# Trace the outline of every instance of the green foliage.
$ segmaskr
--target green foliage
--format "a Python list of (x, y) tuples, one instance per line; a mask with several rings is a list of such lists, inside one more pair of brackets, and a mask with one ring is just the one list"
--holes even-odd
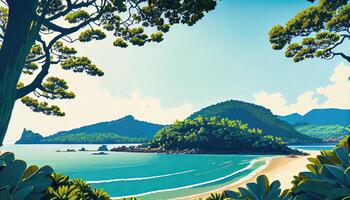
[(121, 38), (117, 38), (113, 43), (114, 46), (118, 46), (119, 47), (124, 48), (128, 47), (128, 44), (124, 41), (125, 40)]
[(294, 186), (291, 191), (291, 194), (297, 198), (295, 199), (304, 199), (308, 200), (317, 199), (342, 199), (350, 196), (350, 156), (348, 148), (341, 147), (337, 147), (332, 151), (321, 151), (321, 155), (320, 155), (315, 158), (311, 158), (308, 160), (312, 163), (307, 165), (308, 171), (299, 173), (297, 179), (293, 182)]
[(50, 105), (46, 102), (39, 102), (39, 100), (28, 96), (26, 96), (21, 99), (21, 101), (22, 103), (29, 107), (32, 111), (36, 112), (40, 112), (45, 114), (48, 115), (57, 116), (61, 116), (59, 117), (65, 116), (65, 113), (60, 110), (60, 108), (54, 105), (48, 106)]
[(87, 19), (90, 17), (89, 13), (84, 10), (79, 10), (71, 12), (65, 16), (65, 20), (66, 20), (70, 23), (75, 23), (86, 20)]
[(81, 199), (88, 200), (110, 200), (110, 198), (108, 194), (104, 191), (100, 189), (93, 189), (90, 184), (88, 184), (80, 179), (74, 179), (70, 180), (68, 176), (65, 176), (61, 174), (55, 173), (54, 172), (51, 176), (52, 182), (51, 186), (49, 187), (45, 196), (42, 200), (77, 200)]
[(68, 92), (67, 89), (69, 88), (66, 81), (62, 79), (55, 77), (50, 77), (45, 80), (47, 81), (42, 84), (43, 88), (43, 94), (40, 95), (42, 96), (49, 99), (71, 99), (75, 97), (75, 94), (72, 92)]
[(102, 30), (98, 29), (89, 29), (87, 30), (86, 30), (80, 33), (79, 37), (79, 41), (84, 42), (88, 42), (94, 39), (97, 40), (101, 40), (105, 38), (106, 36), (106, 35)]
[(68, 58), (77, 53), (76, 49), (71, 47), (65, 46), (62, 41), (57, 41), (54, 46), (54, 50), (58, 53), (59, 53), (61, 57), (66, 58)]
[(151, 36), (152, 40), (156, 42), (161, 42), (163, 39), (163, 33), (159, 32), (155, 33), (154, 32)]
[[(348, 136), (347, 136), (336, 145), (335, 149), (331, 151), (325, 150), (320, 152), (320, 156), (319, 154), (316, 158), (308, 158), (311, 163), (306, 166), (309, 170), (309, 172), (305, 172), (299, 173), (299, 175), (298, 176), (294, 176), (294, 180), (292, 182), (293, 186), (290, 191), (295, 191), (299, 186), (300, 183), (304, 182), (304, 180), (309, 179), (310, 173), (315, 174), (319, 174), (322, 169), (324, 165), (331, 165), (333, 166), (342, 165), (342, 159), (339, 159), (338, 155), (341, 150), (343, 152), (348, 152), (349, 150), (349, 143), (350, 137)], [(345, 167), (344, 165), (341, 167)], [(338, 151), (338, 154), (337, 153), (336, 151)], [(340, 151), (339, 150), (336, 149), (340, 149)], [(314, 178), (313, 176), (312, 179)]]
[(223, 200), (227, 199), (223, 194), (217, 193), (213, 193), (207, 198), (205, 199), (208, 200)]
[(194, 118), (200, 115), (204, 117), (210, 117), (227, 118), (231, 120), (238, 120), (248, 124), (251, 127), (257, 128), (262, 130), (264, 135), (270, 135), (281, 138), (287, 142), (307, 142), (318, 140), (297, 132), (293, 126), (282, 120), (278, 119), (278, 117), (272, 114), (271, 111), (261, 106), (253, 104), (240, 101), (232, 100), (223, 102), (209, 106), (191, 115), (189, 118)]
[(348, 148), (349, 150), (350, 139), (350, 135), (349, 135), (345, 137), (340, 141), (338, 143), (336, 146), (336, 148)]
[[(50, 115), (63, 116), (63, 112), (56, 106), (48, 106), (46, 102), (40, 103), (42, 97), (52, 99), (70, 99), (74, 97), (74, 93), (64, 91), (63, 87), (58, 88), (54, 88), (55, 92), (47, 91), (46, 86), (52, 83), (43, 83), (48, 75), (52, 65), (60, 64), (63, 69), (75, 72), (85, 72), (89, 75), (94, 76), (104, 76), (103, 71), (94, 64), (86, 57), (79, 55), (76, 49), (65, 45), (77, 42), (88, 42), (105, 39), (107, 36), (115, 38), (113, 45), (117, 47), (125, 48), (131, 45), (138, 46), (142, 46), (151, 42), (159, 42), (163, 41), (163, 34), (169, 31), (172, 25), (177, 24), (185, 24), (191, 26), (204, 17), (204, 14), (215, 9), (217, 4), (216, 0), (204, 0), (196, 1), (178, 0), (174, 1), (152, 0), (148, 1), (118, 0), (85, 1), (81, 0), (73, 1), (53, 0), (51, 1), (38, 1), (36, 12), (30, 13), (27, 17), (31, 19), (31, 27), (26, 38), (33, 38), (29, 44), (25, 43), (28, 41), (15, 41), (25, 46), (32, 47), (27, 55), (13, 55), (14, 57), (23, 58), (18, 63), (24, 63), (23, 66), (14, 66), (17, 68), (22, 67), (22, 73), (26, 75), (31, 75), (35, 76), (30, 83), (23, 82), (17, 87), (16, 98), (21, 99), (24, 104), (34, 111)], [(6, 42), (7, 23), (15, 20), (8, 20), (9, 17), (17, 18), (17, 15), (9, 15), (10, 12), (16, 13), (18, 8), (23, 4), (15, 4), (9, 7), (5, 2), (0, 8), (0, 35), (3, 39), (0, 43)], [(63, 79), (57, 78), (62, 84)]]
[(194, 119), (189, 119), (182, 121), (177, 121), (173, 124), (158, 131), (154, 138), (150, 143), (150, 146), (154, 148), (161, 148), (166, 150), (189, 149), (197, 149), (204, 152), (251, 152), (280, 153), (278, 154), (298, 153), (290, 149), (282, 142), (281, 138), (277, 138), (272, 136), (263, 136), (260, 129), (250, 129), (247, 124), (244, 124), (239, 121), (234, 121), (226, 119), (219, 119), (215, 117), (205, 118), (200, 116)]
[(339, 140), (350, 134), (350, 132), (346, 127), (338, 125), (302, 125), (296, 127), (296, 130), (306, 135), (313, 137), (322, 139), (324, 141), (330, 141)]
[(287, 190), (281, 193), (280, 185), (281, 186), (280, 182), (278, 180), (273, 182), (270, 185), (268, 178), (264, 175), (260, 175), (257, 179), (257, 183), (249, 183), (247, 184), (247, 188), (238, 188), (238, 192), (230, 191), (224, 191), (222, 195), (223, 196), (228, 199), (243, 200), (291, 200), (293, 196), (289, 195)]
[(59, 144), (103, 144), (124, 143), (143, 143), (149, 141), (145, 138), (136, 138), (124, 136), (113, 133), (75, 133), (73, 134), (65, 134), (59, 135), (61, 134), (46, 137), (37, 142), (37, 143), (41, 143), (48, 144), (46, 143)]
[(78, 200), (82, 199), (87, 200), (109, 200), (110, 198), (108, 194), (102, 190), (92, 188), (91, 185), (79, 179), (74, 179), (70, 180), (68, 176), (56, 173), (53, 173), (53, 169), (49, 166), (45, 166), (41, 168), (35, 165), (28, 166), (23, 160), (16, 160), (13, 153), (7, 152), (0, 155), (0, 199), (27, 200)]
[(65, 70), (72, 70), (73, 72), (77, 72), (82, 73), (80, 72), (85, 72), (89, 75), (94, 76), (103, 76), (104, 74), (105, 73), (96, 66), (97, 65), (92, 64), (89, 58), (85, 57), (77, 57), (73, 56), (68, 59), (62, 62), (61, 63), (62, 68)]
[(13, 153), (7, 152), (0, 155), (0, 195), (1, 199), (27, 200), (38, 200), (42, 198), (45, 194), (52, 181), (50, 176), (53, 171), (51, 167), (47, 166), (40, 168), (34, 165), (27, 167), (27, 165), (24, 161), (20, 160), (16, 160)]
[(269, 33), (270, 40), (273, 49), (278, 50), (285, 49), (285, 56), (288, 57), (293, 58), (295, 62), (303, 61), (303, 60), (316, 57), (326, 59), (331, 59), (335, 56), (340, 56), (350, 62), (350, 57), (337, 49), (344, 41), (350, 39), (350, 36), (348, 31), (350, 27), (350, 6), (347, 0), (320, 0), (318, 4), (311, 6), (295, 15), (292, 19), (287, 22), (285, 26), (277, 25), (272, 28)]
[(35, 63), (28, 63), (26, 64), (25, 64), (23, 68), (23, 72), (22, 73), (30, 75), (32, 75), (34, 71), (38, 69), (38, 65)]

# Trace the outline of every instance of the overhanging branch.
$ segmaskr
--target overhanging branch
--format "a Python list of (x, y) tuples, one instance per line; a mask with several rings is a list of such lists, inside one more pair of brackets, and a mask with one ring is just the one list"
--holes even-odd
[(42, 65), (41, 70), (39, 73), (32, 82), (28, 85), (22, 88), (17, 89), (16, 94), (16, 99), (19, 99), (23, 97), (36, 90), (36, 89), (41, 87), (41, 84), (47, 74), (48, 75), (51, 62), (50, 59), (50, 50), (46, 45), (45, 41), (44, 41), (39, 38), (39, 42), (41, 42), (45, 53), (45, 63)]

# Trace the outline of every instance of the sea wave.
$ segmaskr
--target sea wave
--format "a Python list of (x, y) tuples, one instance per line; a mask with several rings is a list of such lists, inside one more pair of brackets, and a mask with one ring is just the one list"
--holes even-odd
[[(223, 180), (231, 177), (237, 174), (245, 171), (251, 169), (254, 165), (256, 163), (262, 160), (260, 159), (253, 159), (247, 166), (232, 173), (222, 177), (215, 179), (199, 183), (185, 186), (181, 186), (181, 187), (165, 189), (161, 190), (157, 190), (143, 193), (125, 196), (115, 197), (110, 197), (113, 199), (119, 199), (131, 197), (138, 197), (153, 194), (158, 193), (175, 191), (185, 189), (192, 188), (209, 184)], [(262, 167), (259, 167), (259, 168), (247, 176), (251, 176), (256, 173), (262, 169)]]
[(219, 171), (225, 168), (229, 167), (233, 165), (233, 163), (231, 163), (224, 166), (221, 166), (207, 171), (195, 174), (195, 176), (200, 176), (214, 172)]
[(113, 182), (119, 182), (134, 181), (147, 180), (152, 179), (156, 179), (166, 177), (178, 175), (189, 173), (190, 173), (196, 170), (192, 169), (192, 170), (183, 171), (174, 173), (160, 175), (154, 176), (144, 177), (126, 178), (109, 179), (105, 180), (87, 181), (87, 183), (92, 184), (108, 183)]
[(250, 180), (252, 178), (256, 175), (263, 171), (266, 167), (267, 166), (271, 163), (271, 158), (266, 158), (264, 159), (257, 159), (254, 161), (258, 162), (263, 160), (264, 161), (265, 161), (264, 165), (261, 166), (254, 170), (254, 171), (234, 182), (229, 184), (229, 185), (224, 186), (208, 192), (204, 192), (199, 194), (189, 195), (190, 196), (181, 197), (173, 199), (173, 200), (177, 200), (187, 198), (191, 198), (196, 196), (199, 195), (207, 193), (214, 193), (225, 188), (230, 185), (237, 185), (245, 182), (246, 181)]
[(220, 166), (228, 164), (232, 162), (233, 161), (227, 161), (223, 162), (217, 165), (218, 166)]

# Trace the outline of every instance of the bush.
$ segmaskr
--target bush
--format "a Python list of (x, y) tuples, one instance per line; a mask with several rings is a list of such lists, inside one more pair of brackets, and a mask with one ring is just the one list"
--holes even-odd
[(46, 194), (44, 198), (42, 199), (47, 200), (56, 200), (67, 199), (72, 200), (76, 199), (93, 200), (109, 200), (110, 198), (108, 194), (104, 191), (100, 189), (93, 189), (90, 184), (88, 184), (82, 180), (80, 179), (74, 179), (70, 180), (69, 177), (61, 174), (55, 173), (51, 174), (52, 183), (48, 189)]
[(257, 183), (248, 183), (247, 185), (247, 189), (243, 188), (238, 188), (238, 192), (228, 191), (224, 191), (223, 196), (228, 199), (247, 200), (247, 199), (252, 200), (291, 200), (292, 196), (286, 191), (281, 192), (280, 186), (281, 186), (280, 182), (279, 181), (275, 181), (270, 184), (268, 178), (264, 175), (260, 175), (257, 179)]
[(14, 153), (6, 152), (0, 156), (0, 199), (17, 200), (78, 200), (82, 199), (87, 200), (109, 200), (110, 198), (107, 193), (99, 189), (93, 189), (90, 184), (88, 184), (80, 179), (74, 179), (70, 180), (68, 176), (56, 173), (52, 173), (55, 171), (49, 166), (45, 166), (41, 168), (35, 165), (32, 165), (28, 167), (25, 161), (15, 159)]
[(7, 152), (0, 156), (0, 195), (1, 199), (27, 200), (32, 200), (41, 199), (45, 194), (48, 188), (52, 182), (50, 176), (53, 171), (52, 167), (46, 166), (39, 168), (38, 166), (34, 165), (27, 167), (27, 163), (22, 160), (16, 160), (13, 153)]

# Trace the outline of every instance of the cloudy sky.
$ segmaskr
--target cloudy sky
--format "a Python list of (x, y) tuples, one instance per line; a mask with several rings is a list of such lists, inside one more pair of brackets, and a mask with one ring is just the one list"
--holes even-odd
[(52, 102), (60, 106), (67, 113), (65, 118), (50, 117), (32, 112), (18, 102), (15, 108), (5, 143), (12, 143), (19, 137), (24, 127), (45, 135), (101, 121), (117, 119), (130, 113), (139, 119), (157, 123), (170, 123), (177, 119), (182, 119), (204, 106), (230, 99), (238, 99), (266, 106), (276, 114), (283, 115), (298, 112), (302, 114), (314, 108), (350, 108), (349, 84), (346, 80), (350, 72), (350, 64), (338, 58), (330, 61), (316, 59), (298, 63), (284, 57), (284, 53), (272, 50), (268, 40), (268, 31), (273, 25), (284, 23), (296, 13), (311, 4), (304, 0), (270, 0), (266, 1), (256, 0), (224, 0), (219, 2), (217, 9), (209, 14), (192, 28), (179, 25), (172, 28), (162, 43), (124, 49), (113, 47), (113, 38), (88, 44), (82, 43), (75, 44), (81, 55), (87, 56), (105, 71), (105, 76), (101, 78), (89, 77), (83, 74), (74, 74), (62, 71), (57, 67), (50, 70), (51, 74), (65, 78), (77, 96), (76, 100)]

